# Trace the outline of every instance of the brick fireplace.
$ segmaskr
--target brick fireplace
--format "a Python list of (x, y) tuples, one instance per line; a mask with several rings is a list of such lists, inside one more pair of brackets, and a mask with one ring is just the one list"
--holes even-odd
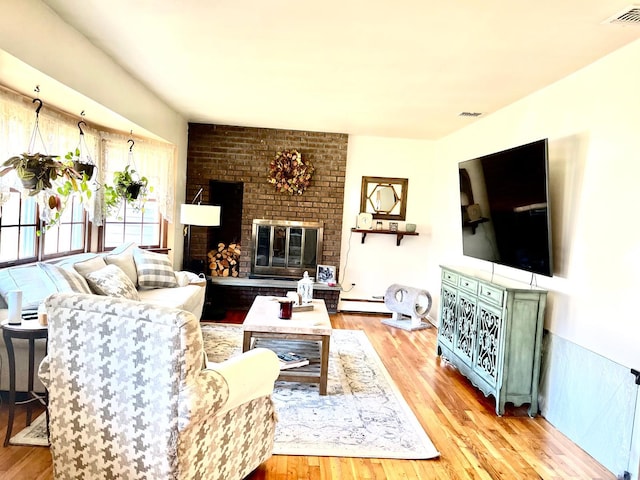
[[(186, 199), (192, 198), (202, 186), (204, 203), (209, 203), (210, 193), (210, 180), (242, 184), (242, 207), (240, 231), (240, 238), (218, 239), (224, 242), (240, 241), (242, 250), (239, 273), (239, 277), (248, 277), (250, 273), (250, 262), (252, 225), (253, 219), (282, 220), (312, 222), (323, 222), (324, 234), (322, 254), (317, 263), (335, 266), (339, 280), (341, 232), (348, 135), (344, 134), (215, 125), (191, 123), (189, 129)], [(268, 166), (278, 150), (295, 149), (314, 165), (315, 171), (311, 184), (302, 196), (276, 192), (273, 186), (267, 183)], [(206, 253), (213, 248), (211, 236), (206, 227), (192, 227), (191, 250), (192, 258), (206, 261)]]

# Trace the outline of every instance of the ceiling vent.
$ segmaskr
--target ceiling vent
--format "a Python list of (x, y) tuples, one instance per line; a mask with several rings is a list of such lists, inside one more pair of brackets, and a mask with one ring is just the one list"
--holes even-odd
[(640, 25), (640, 5), (632, 5), (627, 7), (622, 11), (604, 21), (603, 23), (616, 24), (631, 24)]
[(459, 116), (464, 117), (478, 117), (482, 115), (482, 113), (478, 112), (470, 112), (464, 111), (459, 114)]

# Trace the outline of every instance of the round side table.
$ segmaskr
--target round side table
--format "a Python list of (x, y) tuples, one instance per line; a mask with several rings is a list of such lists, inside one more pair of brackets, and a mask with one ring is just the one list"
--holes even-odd
[(9, 412), (6, 435), (4, 443), (5, 448), (8, 444), (11, 437), (15, 413), (16, 399), (15, 377), (16, 373), (15, 356), (13, 344), (13, 339), (24, 339), (28, 340), (29, 350), (28, 395), (32, 397), (25, 402), (27, 405), (27, 414), (26, 425), (30, 426), (32, 418), (32, 402), (37, 400), (43, 402), (46, 406), (46, 394), (44, 399), (33, 392), (33, 388), (35, 369), (35, 339), (47, 339), (48, 335), (47, 327), (40, 324), (38, 320), (24, 320), (20, 325), (12, 325), (5, 321), (1, 323), (3, 338), (7, 349), (9, 368)]

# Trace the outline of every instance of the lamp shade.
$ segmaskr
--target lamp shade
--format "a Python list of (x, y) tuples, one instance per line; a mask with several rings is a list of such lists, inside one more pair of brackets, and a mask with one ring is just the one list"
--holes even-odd
[(221, 206), (191, 204), (181, 204), (180, 215), (180, 223), (185, 225), (206, 226), (220, 226), (220, 220)]

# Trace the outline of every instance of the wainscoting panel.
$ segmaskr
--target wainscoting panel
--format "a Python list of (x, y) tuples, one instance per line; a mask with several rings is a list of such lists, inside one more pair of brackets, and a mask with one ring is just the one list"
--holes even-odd
[(630, 373), (630, 369), (614, 362), (553, 334), (545, 332), (540, 390), (540, 407), (542, 415), (553, 425), (613, 473), (620, 476), (624, 471), (637, 472), (637, 466), (630, 465), (632, 459), (631, 446), (638, 393), (638, 387), (635, 383), (635, 376)]

